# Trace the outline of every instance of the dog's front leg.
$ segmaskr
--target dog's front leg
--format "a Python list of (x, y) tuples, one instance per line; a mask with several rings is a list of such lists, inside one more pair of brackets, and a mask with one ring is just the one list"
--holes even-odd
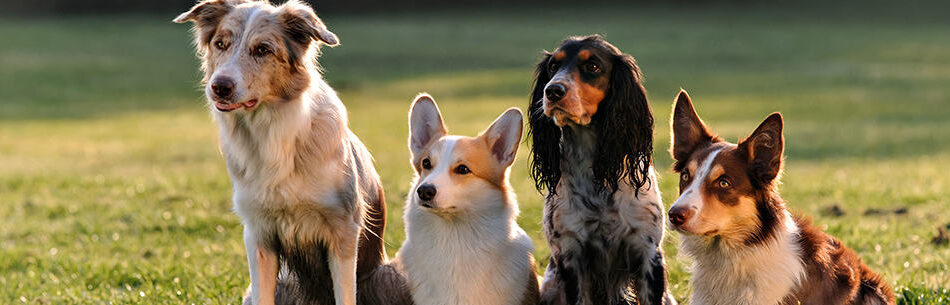
[(249, 300), (251, 304), (264, 305), (273, 305), (274, 301), (276, 286), (278, 266), (278, 260), (276, 254), (270, 251), (260, 247), (258, 239), (253, 230), (245, 228), (244, 237), (251, 281)]
[(356, 234), (350, 234), (353, 238), (344, 239), (349, 240), (332, 251), (329, 260), (330, 270), (333, 283), (334, 294), (336, 305), (355, 305), (356, 295), (356, 264), (359, 227), (356, 227)]

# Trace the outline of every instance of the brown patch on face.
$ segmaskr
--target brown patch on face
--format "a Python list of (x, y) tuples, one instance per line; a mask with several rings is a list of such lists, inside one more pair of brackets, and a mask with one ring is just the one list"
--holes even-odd
[(581, 50), (578, 54), (578, 59), (580, 59), (582, 61), (586, 61), (590, 58), (591, 54), (591, 52), (592, 51), (584, 49), (586, 50)]
[(553, 55), (553, 59), (556, 61), (560, 61), (564, 59), (567, 55), (566, 52), (562, 51), (558, 51)]
[[(450, 168), (453, 173), (453, 179), (465, 179), (473, 177), (482, 179), (501, 189), (505, 187), (506, 169), (498, 163), (491, 153), (490, 148), (486, 142), (477, 138), (462, 138), (457, 140), (454, 148), (455, 162)], [(467, 175), (462, 175), (454, 174), (455, 169), (460, 165), (464, 165), (470, 169), (471, 173)]]
[(594, 80), (594, 82), (586, 82), (581, 80), (579, 75), (575, 73), (574, 77), (576, 86), (575, 87), (578, 92), (580, 103), (584, 111), (582, 117), (588, 121), (597, 111), (601, 101), (605, 98), (608, 79), (605, 77), (601, 77)]

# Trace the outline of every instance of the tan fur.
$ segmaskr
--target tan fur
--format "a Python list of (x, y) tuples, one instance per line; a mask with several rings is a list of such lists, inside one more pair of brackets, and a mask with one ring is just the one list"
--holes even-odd
[[(209, 107), (219, 128), (219, 138), (234, 190), (234, 210), (241, 217), (251, 280), (250, 292), (245, 304), (273, 304), (276, 290), (279, 302), (298, 302), (351, 305), (356, 303), (357, 248), (370, 250), (359, 254), (361, 279), (376, 283), (384, 274), (395, 274), (395, 279), (385, 282), (392, 287), (369, 287), (398, 294), (399, 274), (375, 271), (386, 261), (381, 239), (383, 223), (375, 220), (364, 230), (364, 217), (382, 212), (382, 189), (368, 150), (349, 129), (346, 110), (334, 91), (322, 78), (317, 68), (318, 43), (337, 45), (339, 40), (305, 4), (294, 0), (275, 7), (268, 3), (230, 0), (211, 0), (200, 3), (177, 18), (176, 22), (194, 22), (198, 53), (201, 58)], [(211, 83), (224, 78), (233, 80), (233, 94), (223, 98), (212, 92)], [(307, 255), (326, 255), (318, 259)]]

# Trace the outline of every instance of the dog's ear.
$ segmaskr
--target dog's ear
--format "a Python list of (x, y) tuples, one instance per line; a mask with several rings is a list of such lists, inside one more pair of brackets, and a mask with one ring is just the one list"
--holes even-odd
[(783, 125), (783, 119), (780, 113), (776, 112), (767, 117), (748, 137), (740, 141), (738, 148), (741, 153), (746, 156), (749, 163), (750, 180), (757, 186), (762, 186), (770, 184), (779, 177), (782, 169), (782, 162), (784, 146)]
[(528, 110), (528, 117), (529, 133), (532, 143), (530, 168), (532, 177), (535, 182), (536, 189), (540, 192), (547, 191), (549, 196), (554, 195), (556, 186), (561, 177), (560, 166), (561, 152), (560, 147), (561, 129), (554, 123), (553, 119), (546, 116), (543, 107), (544, 89), (553, 76), (547, 70), (552, 55), (546, 51), (536, 67), (532, 92), (530, 98)]
[(278, 9), (280, 10), (279, 21), (284, 25), (287, 35), (294, 41), (305, 46), (309, 46), (310, 42), (315, 39), (324, 43), (329, 46), (335, 46), (340, 44), (338, 36), (328, 30), (326, 26), (310, 6), (296, 0), (291, 0), (281, 5)]
[(433, 98), (429, 95), (424, 93), (417, 96), (411, 106), (409, 117), (409, 127), (410, 131), (409, 144), (410, 149), (413, 155), (417, 155), (433, 141), (438, 139), (446, 135), (447, 130), (443, 123), (441, 114)]
[(644, 89), (640, 80), (642, 76), (640, 70), (632, 56), (618, 52), (613, 57), (613, 66), (610, 76), (609, 88), (591, 122), (598, 135), (599, 143), (593, 167), (594, 183), (612, 193), (617, 190), (621, 181), (626, 181), (638, 190), (649, 182), (649, 171), (652, 163), (654, 118)]
[(696, 112), (690, 98), (685, 90), (681, 89), (674, 102), (673, 110), (671, 113), (671, 155), (675, 162), (674, 170), (681, 171), (685, 163), (696, 149), (706, 144), (716, 142), (718, 138), (712, 134)]
[(489, 148), (495, 160), (506, 167), (510, 166), (513, 162), (517, 153), (522, 136), (523, 116), (521, 111), (516, 108), (511, 108), (502, 114), (484, 131), (478, 137), (485, 141)]
[(215, 33), (217, 26), (225, 15), (230, 12), (234, 6), (245, 1), (229, 0), (209, 0), (200, 2), (194, 6), (188, 11), (181, 14), (172, 21), (176, 23), (194, 22), (195, 26), (195, 32), (198, 45), (203, 48), (209, 44)]

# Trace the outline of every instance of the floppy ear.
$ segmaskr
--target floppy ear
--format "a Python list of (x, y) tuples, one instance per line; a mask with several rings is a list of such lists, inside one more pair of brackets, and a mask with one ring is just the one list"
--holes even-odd
[(411, 106), (409, 117), (410, 122), (409, 127), (410, 131), (409, 144), (410, 149), (413, 155), (417, 155), (433, 141), (442, 137), (448, 132), (445, 127), (439, 110), (433, 98), (427, 94), (423, 93), (416, 97)]
[(673, 112), (671, 112), (671, 155), (675, 162), (674, 170), (681, 171), (685, 163), (695, 150), (705, 144), (718, 142), (718, 138), (711, 133), (696, 112), (690, 98), (685, 90), (681, 89), (674, 102)]
[(613, 59), (613, 64), (608, 91), (592, 119), (592, 124), (598, 134), (599, 142), (596, 160), (593, 164), (594, 179), (597, 185), (606, 187), (611, 192), (617, 191), (619, 181), (625, 180), (638, 189), (649, 182), (649, 169), (652, 162), (654, 119), (642, 84), (640, 70), (632, 56), (618, 52)]
[(511, 108), (502, 114), (484, 131), (478, 136), (486, 142), (495, 160), (506, 167), (510, 166), (513, 162), (517, 153), (521, 139), (522, 133), (523, 116), (520, 110), (516, 108)]
[(561, 175), (560, 168), (561, 151), (559, 145), (561, 137), (561, 129), (554, 123), (553, 119), (545, 116), (543, 106), (544, 88), (552, 77), (548, 72), (548, 63), (552, 57), (550, 53), (545, 52), (542, 59), (537, 65), (534, 77), (534, 83), (528, 107), (529, 133), (532, 142), (530, 167), (531, 175), (535, 182), (536, 189), (540, 192), (547, 190), (549, 197), (555, 194), (555, 189)]
[(289, 37), (294, 41), (304, 46), (309, 46), (311, 40), (315, 39), (331, 46), (339, 45), (339, 39), (335, 34), (328, 30), (326, 26), (316, 14), (311, 7), (297, 0), (292, 0), (283, 4), (278, 8), (281, 12), (278, 19), (284, 26)]
[(172, 21), (176, 23), (194, 22), (197, 44), (202, 48), (206, 47), (210, 42), (214, 35), (217, 26), (225, 15), (236, 5), (246, 1), (240, 0), (209, 0), (200, 2), (193, 7), (188, 11), (181, 14)]
[(758, 186), (762, 186), (770, 184), (779, 176), (782, 169), (782, 160), (784, 147), (783, 126), (783, 119), (780, 113), (776, 112), (767, 117), (756, 129), (750, 136), (741, 141), (738, 145), (738, 149), (748, 158), (750, 177), (754, 185)]

